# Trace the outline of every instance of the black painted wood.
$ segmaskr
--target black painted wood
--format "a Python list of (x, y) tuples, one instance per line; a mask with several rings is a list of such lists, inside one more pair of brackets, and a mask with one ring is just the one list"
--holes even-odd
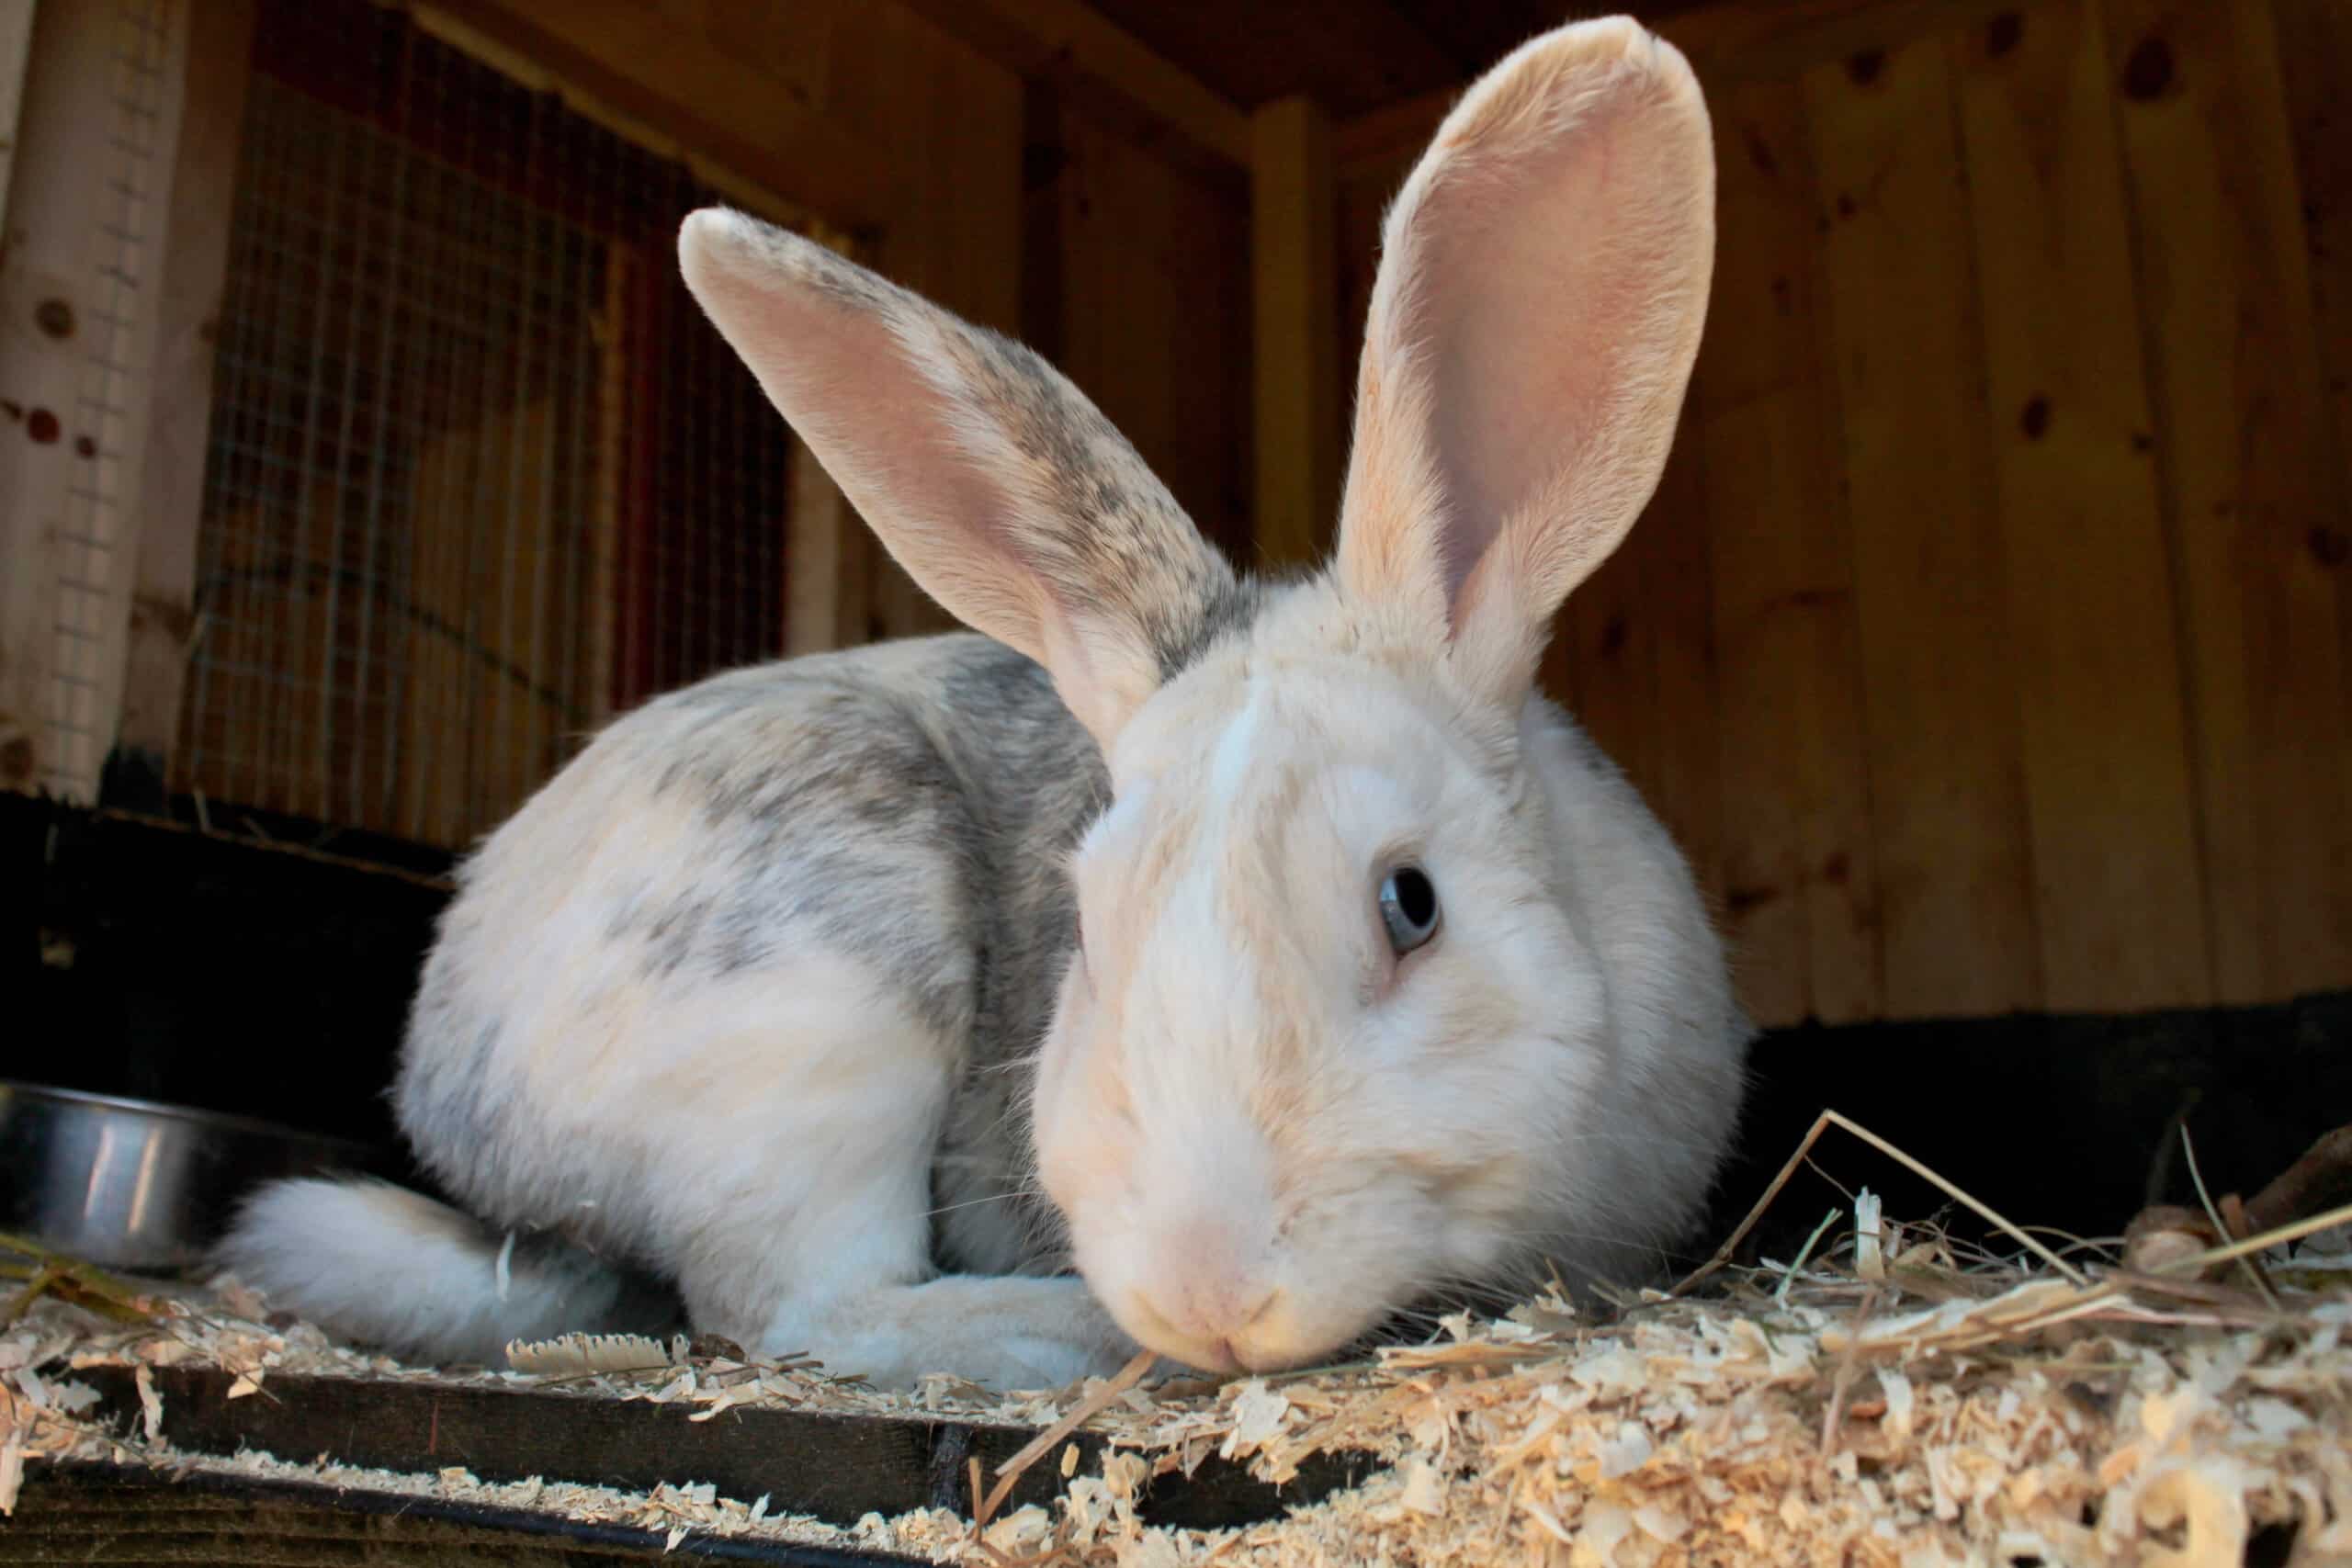
[[(262, 1393), (229, 1400), (230, 1375), (208, 1369), (166, 1368), (152, 1372), (164, 1404), (163, 1436), (182, 1450), (223, 1456), (255, 1450), (298, 1463), (326, 1455), (344, 1464), (423, 1473), (458, 1465), (488, 1483), (545, 1478), (644, 1492), (658, 1484), (715, 1484), (721, 1495), (748, 1501), (766, 1494), (772, 1508), (850, 1526), (869, 1511), (889, 1516), (925, 1506), (972, 1514), (967, 1460), (978, 1457), (986, 1478), (1036, 1434), (1017, 1427), (759, 1408), (731, 1408), (707, 1421), (690, 1420), (697, 1407), (531, 1389), (463, 1388), (335, 1378), (270, 1376)], [(1261, 1523), (1353, 1483), (1372, 1467), (1369, 1455), (1318, 1456), (1282, 1489), (1250, 1477), (1244, 1466), (1210, 1457), (1191, 1474), (1156, 1477), (1137, 1504), (1147, 1522), (1189, 1529)], [(131, 1374), (116, 1368), (77, 1373), (99, 1392), (108, 1416), (134, 1421), (141, 1406)], [(1057, 1452), (1026, 1471), (1001, 1507), (1051, 1504), (1062, 1487)], [(1084, 1432), (1069, 1439), (1080, 1449), (1080, 1472), (1099, 1472), (1104, 1439)]]
[(850, 1551), (690, 1533), (671, 1550), (664, 1533), (622, 1526), (584, 1524), (539, 1514), (419, 1497), (344, 1491), (318, 1483), (133, 1472), (96, 1464), (37, 1464), (29, 1467), (15, 1516), (0, 1527), (0, 1564), (85, 1564), (99, 1568), (192, 1568), (213, 1564), (249, 1568), (437, 1568), (444, 1564), (492, 1562), (526, 1568), (603, 1568), (626, 1562), (695, 1558), (797, 1568), (891, 1568), (915, 1560), (894, 1554)]

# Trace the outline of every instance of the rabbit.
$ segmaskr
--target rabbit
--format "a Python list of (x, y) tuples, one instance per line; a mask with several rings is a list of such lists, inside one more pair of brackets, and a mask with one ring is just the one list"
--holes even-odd
[(1432, 1303), (1650, 1277), (1692, 1238), (1740, 1115), (1750, 1036), (1709, 910), (1678, 847), (1622, 774), (1537, 687), (1539, 656), (1564, 598), (1613, 550), (1657, 487), (1702, 334), (1713, 268), (1714, 162), (1703, 96), (1685, 58), (1627, 17), (1564, 25), (1510, 52), (1459, 100), (1385, 215), (1335, 547), (1317, 569), (1272, 579), (1237, 574), (1085, 396), (1037, 356), (807, 241), (719, 207), (683, 220), (679, 265), (698, 303), (898, 562), (968, 629), (737, 669), (650, 702), (613, 722), (469, 855), (423, 970), (392, 1096), (404, 1136), (458, 1208), (378, 1181), (311, 1177), (265, 1187), (235, 1216), (217, 1259), (268, 1299), (348, 1337), (423, 1360), (494, 1362), (508, 1341), (575, 1330), (700, 1331), (895, 1388), (943, 1372), (995, 1389), (1063, 1387), (1150, 1350), (1181, 1367), (1226, 1375), (1296, 1367), (1363, 1344)]

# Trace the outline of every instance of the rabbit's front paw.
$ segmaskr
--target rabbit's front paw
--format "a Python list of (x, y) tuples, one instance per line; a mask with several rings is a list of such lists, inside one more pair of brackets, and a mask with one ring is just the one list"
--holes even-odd
[(1078, 1278), (951, 1276), (911, 1286), (888, 1287), (830, 1304), (814, 1315), (795, 1303), (779, 1311), (762, 1340), (772, 1354), (802, 1349), (817, 1357), (831, 1375), (855, 1376), (884, 1388), (910, 1388), (926, 1375), (947, 1374), (1001, 1392), (1055, 1389), (1118, 1371), (1139, 1348), (1116, 1325)]

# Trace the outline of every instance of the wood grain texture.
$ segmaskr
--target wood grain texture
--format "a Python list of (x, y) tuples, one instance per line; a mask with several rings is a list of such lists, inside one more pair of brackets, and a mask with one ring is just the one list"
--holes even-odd
[(1687, 53), (1705, 82), (1727, 85), (1743, 81), (1786, 79), (1819, 63), (1883, 54), (1933, 39), (1947, 39), (2017, 9), (2016, 0), (1781, 0), (1767, 6), (1749, 0), (1714, 0), (1662, 20), (1658, 30)]
[[(1245, 112), (1294, 95), (1310, 96), (1337, 115), (1351, 115), (1454, 79), (1479, 56), (1450, 50), (1397, 0), (1249, 0), (1244, 4), (1168, 4), (1166, 0), (1087, 0), (1087, 4), (1155, 46)], [(1555, 20), (1543, 0), (1513, 0), (1522, 10), (1512, 43)], [(1476, 10), (1463, 0), (1442, 0), (1443, 11)]]
[(760, 54), (718, 47), (707, 21), (727, 10), (677, 0), (569, 0), (560, 14), (516, 0), (433, 0), (416, 6), (421, 26), (459, 46), (558, 92), (576, 109), (639, 141), (676, 149), (713, 172), (815, 209), (838, 225), (858, 229), (889, 221), (889, 163), (870, 129), (849, 121), (817, 98), (805, 76), (779, 73), (779, 56), (807, 62), (810, 51), (783, 50), (792, 35), (770, 28), (767, 48)]
[(1208, 153), (1238, 165), (1250, 162), (1250, 127), (1244, 111), (1082, 0), (903, 0), (1008, 71), (1031, 78), (1049, 78), (1116, 120), (1138, 119), (1157, 134), (1182, 138)]
[(2334, 515), (2316, 518), (2309, 543), (2335, 565), (2346, 680), (2352, 684), (2352, 7), (2335, 0), (2273, 0), (2280, 72), (2294, 148), (2304, 243), (2312, 284), (2312, 306), (2328, 416), (2327, 435), (2337, 457), (2335, 494), (2322, 497), (2322, 508)]
[[(1703, 446), (1694, 439), (1680, 439), (1670, 456), (1661, 484), (1638, 527), (1649, 534), (1641, 556), (1655, 631), (1654, 653), (1657, 721), (1662, 734), (1653, 800), (1689, 861), (1705, 898), (1719, 908), (1723, 893), (1721, 752), (1713, 727), (1720, 706), (1711, 570), (1714, 516)], [(1690, 435), (1691, 421), (1684, 419), (1683, 435)]]
[(1719, 756), (1713, 731), (1718, 704), (1709, 560), (1710, 528), (1702, 450), (1685, 423), (1652, 500), (1617, 550), (1572, 596), (1563, 614), (1558, 654), (1547, 660), (1546, 676), (1555, 695), (1566, 703), (1594, 739), (1627, 773), (1670, 830), (1711, 902), (1722, 892)]
[(1054, 178), (1061, 294), (1055, 322), (1060, 367), (1130, 441), (1209, 537), (1240, 561), (1252, 547), (1250, 256), (1246, 211), (1227, 192), (1065, 107), (1060, 127), (1060, 159)]
[[(1564, 6), (1555, 0), (1078, 0), (1080, 4), (1222, 99), (1249, 111), (1292, 95), (1311, 96), (1337, 115), (1352, 116), (1460, 82), (1529, 38), (1571, 17), (1600, 14), (1607, 6)], [(985, 18), (1007, 18), (1024, 25), (1031, 38), (1003, 46), (1005, 62), (1026, 72), (1053, 70), (1069, 85), (1087, 63), (1080, 37), (1048, 53), (1036, 45), (1054, 37), (1044, 24), (1064, 7), (1034, 0), (987, 0), (967, 22), (977, 42)], [(1652, 23), (1700, 8), (1696, 0), (1643, 0), (1620, 6)], [(1090, 102), (1080, 106), (1130, 139), (1187, 151), (1190, 144), (1164, 125), (1140, 138)], [(1807, 0), (1768, 0), (1760, 10), (1804, 14), (1817, 7)], [(1116, 94), (1119, 73), (1102, 73), (1104, 93)], [(944, 13), (956, 0), (920, 0)], [(1128, 118), (1136, 118), (1139, 94), (1129, 93)]]
[[(2017, 9), (2017, 0), (1717, 0), (1702, 6), (1624, 6), (1685, 54), (1711, 96), (1754, 84), (1792, 80), (1812, 65), (1885, 51), (1930, 37), (1945, 37)], [(1427, 141), (1484, 62), (1455, 81), (1350, 115), (1336, 130), (1335, 140), (1344, 173), (1384, 161)], [(1569, 19), (1555, 12), (1532, 21), (1528, 33)]]
[(1293, 566), (1317, 560), (1328, 547), (1337, 513), (1341, 464), (1337, 401), (1342, 376), (1337, 344), (1336, 194), (1327, 118), (1318, 106), (1302, 97), (1267, 105), (1254, 116), (1250, 245), (1253, 264), (1256, 445), (1256, 538), (1260, 554), (1270, 565)]
[[(1708, 6), (1660, 22), (1699, 69), (1717, 130), (1720, 236), (1715, 295), (1682, 442), (1697, 447), (1705, 588), (1662, 558), (1647, 521), (1572, 605), (1545, 677), (1584, 714), (1668, 818), (1692, 814), (1675, 795), (1675, 730), (1698, 724), (1717, 741), (1722, 907), (1748, 1004), (1767, 1021), (2276, 1000), (2352, 980), (2352, 10), (2336, 0), (1796, 0)], [(1369, 289), (1378, 206), (1453, 96), (1446, 89), (1339, 124), (1342, 322)], [(1661, 657), (1703, 669), (1690, 627), (1711, 598), (1713, 700), (1670, 720)]]
[[(1566, 613), (1545, 673), (1631, 771), (1718, 895), (1749, 1005), (1766, 1021), (2276, 998), (2352, 978), (2352, 10), (2338, 0), (1745, 0), (1668, 23), (1698, 59), (1716, 124), (1721, 183), (1717, 290), (1683, 434), (1651, 512)], [(1212, 536), (1248, 557), (1257, 452), (1250, 195), (1141, 118), (1114, 115), (1059, 62), (1028, 84), (933, 6), (812, 0), (785, 21), (698, 0), (591, 0), (537, 69), (612, 94), (605, 107), (865, 231), (881, 267), (978, 320), (1030, 330), (1132, 438)], [(1332, 231), (1295, 266), (1331, 326), (1321, 426), (1340, 441), (1381, 209), (1434, 119), (1435, 101), (1333, 127)], [(841, 531), (829, 638), (944, 624), (851, 517)], [(554, 29), (518, 0), (451, 0), (432, 14), (469, 16), (508, 44), (548, 43)], [(352, 717), (311, 707), (268, 761), (285, 792), (316, 789), (296, 754)], [(528, 432), (431, 458), (417, 482), (451, 482), (529, 447)], [(459, 750), (504, 728), (482, 671), (453, 661), (439, 676), (492, 705), (448, 732)], [(288, 595), (286, 626), (221, 635), (318, 639), (334, 594)], [(419, 594), (464, 619), (463, 562), (417, 560)], [(14, 511), (5, 594), (48, 559)], [(1059, 85), (1046, 142), (1022, 133), (1038, 84)], [(622, 626), (581, 634), (609, 665), (630, 640)], [(806, 620), (826, 591), (791, 578)]]
[[(2340, 468), (2352, 476), (2352, 8), (2337, 0), (2271, 0), (2277, 32), (2278, 56), (2296, 159), (2296, 171), (2326, 395)], [(2338, 504), (2352, 502), (2352, 477), (2347, 477), (2346, 495)]]
[(1828, 322), (1816, 273), (1818, 207), (1802, 89), (1792, 81), (1744, 87), (1717, 105), (1720, 243), (1712, 328), (1695, 373), (1684, 440), (1698, 443), (1706, 464), (1718, 711), (1713, 729), (1720, 757), (1722, 910), (1744, 1001), (1760, 1020), (1782, 1024), (1811, 1017), (1836, 1023), (1879, 1016), (1883, 997), (1850, 528), (1842, 490), (1838, 395), (1826, 344)]
[(2101, 1010), (2193, 1003), (2211, 994), (2170, 561), (2162, 524), (2105, 49), (2095, 0), (2016, 12), (1958, 40), (1961, 123), (1973, 216), (2013, 676), (2018, 710), (2044, 1002), (2056, 1010)]
[(1971, 240), (1946, 42), (1931, 39), (1806, 71), (1804, 80), (1815, 161), (1828, 222), (1821, 254), (1842, 413), (1845, 475), (1850, 496), (1872, 825), (1883, 943), (1884, 1006), (1898, 1016), (1985, 1012), (2034, 1005), (2041, 990), (1998, 522), (1986, 442)]
[(2273, 998), (2340, 981), (2352, 963), (2352, 808), (2346, 796), (2345, 649), (2340, 592), (2341, 485), (2329, 437), (2293, 152), (2267, 0), (2215, 6), (2181, 0), (2105, 0), (2107, 63), (2120, 132), (2155, 399), (2159, 468), (2181, 586), (2194, 756), (2206, 855), (2207, 913), (2219, 1000)]
[(1616, 550), (1573, 592), (1561, 612), (1557, 638), (1543, 673), (1552, 696), (1568, 705), (1586, 731), (1656, 807), (1656, 784), (1663, 770), (1661, 732), (1657, 723), (1657, 695), (1655, 629), (1647, 621), (1648, 600), (1643, 558), (1651, 542), (1646, 513)]

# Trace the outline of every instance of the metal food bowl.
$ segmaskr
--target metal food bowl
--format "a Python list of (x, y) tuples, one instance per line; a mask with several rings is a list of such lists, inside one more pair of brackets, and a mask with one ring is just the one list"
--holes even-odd
[(376, 1168), (377, 1152), (363, 1145), (246, 1118), (175, 1105), (0, 1080), (0, 1226), (91, 1264), (130, 1271), (166, 1272), (198, 1267), (240, 1201), (260, 1183), (278, 1177)]

